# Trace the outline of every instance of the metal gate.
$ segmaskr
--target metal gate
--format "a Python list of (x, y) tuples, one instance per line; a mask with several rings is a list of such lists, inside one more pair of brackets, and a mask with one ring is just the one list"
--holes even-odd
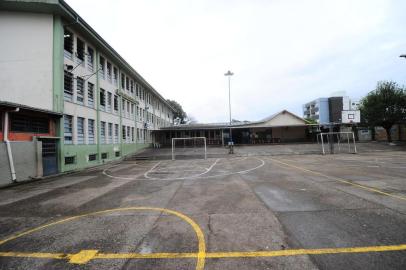
[(58, 173), (58, 165), (57, 161), (58, 157), (57, 152), (57, 141), (54, 139), (43, 139), (42, 142), (42, 151), (43, 175), (45, 176), (54, 174)]

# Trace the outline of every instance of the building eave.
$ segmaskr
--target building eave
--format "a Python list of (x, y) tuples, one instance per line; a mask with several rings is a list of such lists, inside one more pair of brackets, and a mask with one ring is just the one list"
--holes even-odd
[(18, 108), (23, 109), (28, 111), (32, 111), (44, 113), (55, 117), (61, 117), (64, 115), (61, 113), (49, 110), (38, 108), (33, 107), (21, 104), (10, 102), (4, 101), (0, 101), (0, 111), (2, 107), (4, 107), (8, 109), (13, 109)]

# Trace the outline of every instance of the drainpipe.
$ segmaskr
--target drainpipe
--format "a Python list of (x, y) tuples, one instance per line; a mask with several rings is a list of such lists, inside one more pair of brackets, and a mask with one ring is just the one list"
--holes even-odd
[(11, 177), (13, 182), (16, 182), (17, 178), (16, 179), (16, 174), (13, 159), (10, 142), (8, 139), (9, 121), (9, 112), (18, 112), (19, 110), (19, 108), (14, 109), (16, 110), (10, 111), (6, 111), (4, 117), (4, 141), (6, 145), (8, 158), (9, 162)]

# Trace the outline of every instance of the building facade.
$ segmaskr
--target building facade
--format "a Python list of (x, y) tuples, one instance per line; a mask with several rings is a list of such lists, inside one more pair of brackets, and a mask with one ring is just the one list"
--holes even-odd
[(320, 124), (324, 124), (329, 122), (329, 102), (328, 98), (319, 98), (314, 100), (303, 105), (303, 117), (306, 119), (310, 119), (315, 121)]
[[(152, 131), (173, 125), (173, 110), (163, 97), (70, 7), (63, 0), (47, 1), (0, 1), (0, 35), (4, 37), (0, 43), (0, 111), (2, 118), (2, 134), (7, 120), (9, 131), (7, 141), (32, 141), (37, 138), (44, 145), (55, 145), (56, 172), (63, 172), (88, 167), (117, 159), (149, 146), (154, 140)], [(26, 126), (14, 128), (24, 122)], [(36, 127), (30, 127), (30, 123), (36, 123)], [(1, 134), (0, 140), (5, 140)]]
[(321, 125), (325, 124), (334, 123), (347, 123), (352, 120), (346, 121), (349, 119), (343, 119), (343, 117), (354, 117), (354, 122), (360, 122), (356, 120), (358, 120), (360, 116), (359, 111), (359, 102), (351, 99), (347, 96), (338, 96), (334, 97), (324, 98), (319, 98), (303, 105), (303, 117), (306, 119), (310, 119), (316, 122)]
[(235, 145), (258, 144), (286, 143), (293, 142), (307, 142), (313, 140), (309, 134), (308, 123), (302, 118), (286, 110), (284, 110), (259, 121), (254, 121), (234, 122), (230, 125), (226, 123), (198, 124), (185, 124), (162, 128), (154, 132), (159, 143), (164, 146), (171, 146), (173, 138), (182, 138), (205, 137), (207, 145), (227, 145), (230, 140), (230, 128), (232, 131), (232, 140)]

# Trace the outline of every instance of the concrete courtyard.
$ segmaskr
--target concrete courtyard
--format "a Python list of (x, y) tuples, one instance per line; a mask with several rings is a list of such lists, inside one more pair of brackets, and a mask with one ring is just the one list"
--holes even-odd
[[(300, 153), (286, 155), (270, 155), (276, 151), (268, 146), (256, 146), (236, 149), (237, 153), (234, 157), (221, 156), (223, 149), (210, 149), (220, 154), (206, 159), (170, 160), (162, 158), (147, 160), (129, 160), (76, 173), (17, 186), (0, 189), (0, 269), (218, 269), (406, 269), (406, 152), (401, 148), (378, 148), (374, 151), (362, 151), (358, 154), (325, 155)], [(149, 156), (167, 153), (162, 149), (142, 153)]]

